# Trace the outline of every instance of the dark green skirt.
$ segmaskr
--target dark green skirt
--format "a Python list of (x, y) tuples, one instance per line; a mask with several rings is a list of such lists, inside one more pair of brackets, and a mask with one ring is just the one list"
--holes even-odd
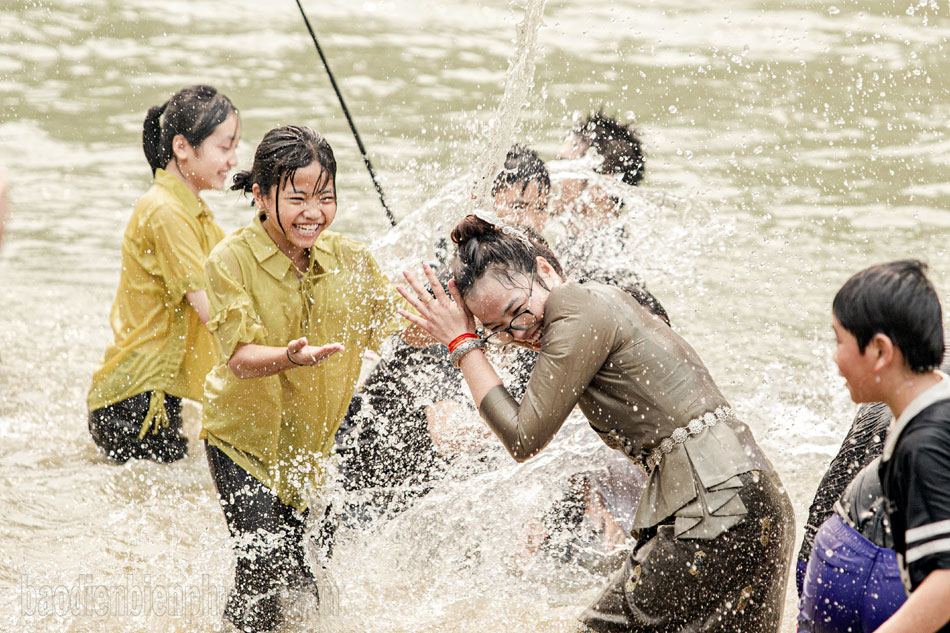
[(597, 601), (580, 618), (589, 630), (606, 633), (620, 632), (693, 633), (771, 633), (779, 630), (785, 598), (785, 592), (794, 539), (794, 519), (789, 497), (778, 487), (776, 479), (760, 472), (741, 474), (744, 485), (739, 494), (749, 511), (744, 520), (714, 539), (675, 539), (673, 525), (660, 525), (639, 536), (638, 543)]

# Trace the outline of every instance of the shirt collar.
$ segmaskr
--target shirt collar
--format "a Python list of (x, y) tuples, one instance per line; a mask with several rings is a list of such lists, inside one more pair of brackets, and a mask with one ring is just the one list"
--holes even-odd
[(200, 217), (203, 213), (213, 220), (213, 215), (210, 209), (201, 198), (195, 195), (182, 180), (163, 169), (159, 168), (155, 170), (154, 182), (168, 190), (183, 203), (186, 211), (195, 217)]
[(940, 381), (919, 395), (905, 408), (900, 417), (891, 421), (882, 454), (882, 461), (888, 461), (892, 456), (898, 440), (901, 434), (912, 419), (929, 406), (941, 400), (950, 399), (950, 378), (940, 370), (935, 372), (940, 377)]
[[(248, 243), (253, 254), (264, 270), (277, 279), (283, 279), (288, 273), (292, 265), (291, 260), (281, 252), (264, 228), (259, 216), (249, 226), (249, 236)], [(325, 232), (318, 239), (311, 251), (309, 275), (317, 275), (328, 272), (335, 272), (338, 266), (338, 262)]]
[(338, 268), (338, 261), (336, 255), (333, 250), (328, 235), (324, 232), (320, 236), (311, 251), (311, 270), (319, 274), (336, 272)]

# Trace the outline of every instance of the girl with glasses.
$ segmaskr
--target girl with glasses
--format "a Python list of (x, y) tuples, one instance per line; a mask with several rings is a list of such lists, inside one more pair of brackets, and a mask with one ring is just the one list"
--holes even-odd
[[(420, 314), (400, 313), (451, 349), (453, 363), (460, 368), (482, 417), (518, 462), (532, 458), (552, 440), (576, 404), (603, 441), (643, 466), (649, 475), (632, 525), (637, 543), (598, 600), (582, 615), (585, 625), (595, 631), (777, 631), (780, 625), (794, 528), (791, 505), (773, 468), (715, 384), (694, 350), (659, 318), (622, 290), (594, 282), (564, 282), (548, 252), (543, 255), (514, 229), (499, 227), (470, 215), (455, 228), (451, 237), (457, 247), (448, 297), (429, 268), (424, 268), (433, 295), (411, 273), (405, 275), (411, 289), (399, 289)], [(521, 402), (510, 397), (482, 350), (487, 339), (506, 340), (540, 351)], [(484, 340), (476, 336), (476, 318), (489, 333)]]

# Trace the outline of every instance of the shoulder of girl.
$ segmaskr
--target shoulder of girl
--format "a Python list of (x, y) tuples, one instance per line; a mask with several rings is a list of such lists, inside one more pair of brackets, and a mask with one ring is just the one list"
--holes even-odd
[(587, 314), (599, 313), (595, 309), (603, 304), (603, 297), (597, 289), (588, 285), (570, 281), (556, 287), (551, 293), (546, 310), (551, 312), (551, 316), (580, 312)]
[(348, 258), (362, 259), (371, 255), (368, 246), (364, 243), (333, 231), (324, 231), (318, 243), (318, 247), (322, 246), (326, 250), (337, 256), (341, 256)]
[(171, 219), (186, 216), (184, 206), (177, 198), (169, 195), (160, 188), (153, 186), (142, 195), (135, 204), (134, 213), (144, 219)]
[(213, 247), (208, 256), (208, 261), (213, 261), (217, 262), (234, 259), (237, 251), (248, 248), (243, 235), (243, 229), (239, 229), (227, 235)]
[(335, 231), (325, 230), (320, 238), (326, 240), (328, 244), (332, 244), (337, 248), (358, 251), (367, 250), (367, 245), (360, 241), (347, 236)]
[(557, 305), (563, 303), (568, 303), (583, 302), (587, 301), (590, 295), (589, 290), (579, 283), (574, 281), (567, 281), (553, 288), (549, 301), (553, 301)]

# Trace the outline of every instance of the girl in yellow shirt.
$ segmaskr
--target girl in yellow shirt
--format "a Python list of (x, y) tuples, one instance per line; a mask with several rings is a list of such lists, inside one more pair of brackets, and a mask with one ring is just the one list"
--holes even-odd
[(224, 235), (198, 192), (224, 188), (228, 173), (236, 164), (235, 151), (241, 131), (237, 110), (228, 98), (211, 86), (197, 85), (184, 88), (160, 106), (150, 108), (144, 122), (143, 147), (154, 177), (151, 187), (136, 203), (122, 241), (122, 270), (110, 317), (114, 337), (94, 375), (88, 397), (89, 429), (93, 439), (109, 458), (121, 464), (131, 458), (170, 462), (183, 458), (187, 451), (187, 441), (181, 434), (181, 398), (200, 400), (204, 378), (214, 362), (212, 337), (203, 324), (209, 319), (203, 267), (205, 258)]
[[(404, 303), (363, 245), (326, 229), (336, 216), (335, 160), (328, 142), (308, 127), (284, 126), (267, 133), (256, 151), (252, 170), (237, 173), (232, 188), (251, 193), (258, 212), (250, 224), (225, 238), (212, 252), (205, 264), (211, 317), (208, 325), (218, 345), (218, 359), (205, 384), (202, 433), (207, 442), (207, 457), (237, 554), (235, 581), (224, 615), (242, 631), (264, 631), (276, 627), (282, 618), (278, 595), (281, 587), (304, 588), (316, 594), (316, 583), (304, 559), (302, 543), (309, 499), (319, 495), (335, 435), (354, 391), (365, 349), (377, 349), (389, 335), (404, 328), (396, 312)], [(330, 531), (326, 523), (320, 533), (326, 546)]]

